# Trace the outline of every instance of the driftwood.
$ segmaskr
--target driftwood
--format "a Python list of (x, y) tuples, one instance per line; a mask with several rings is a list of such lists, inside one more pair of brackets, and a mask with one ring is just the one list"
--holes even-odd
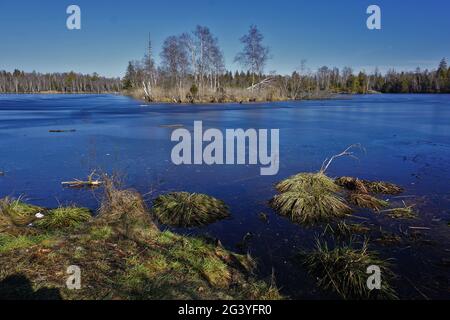
[(252, 91), (254, 91), (253, 90), (266, 85), (270, 84), (274, 79), (270, 77), (268, 77), (258, 83), (254, 84), (246, 89)]
[(88, 176), (88, 177), (87, 181), (84, 181), (76, 179), (73, 181), (62, 182), (61, 184), (70, 188), (81, 188), (86, 187), (95, 188), (101, 186), (104, 182), (98, 179), (94, 179), (93, 176), (95, 175), (95, 171)]

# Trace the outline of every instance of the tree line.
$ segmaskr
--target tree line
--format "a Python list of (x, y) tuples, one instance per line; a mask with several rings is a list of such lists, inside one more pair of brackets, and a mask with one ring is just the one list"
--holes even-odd
[(124, 89), (131, 90), (144, 87), (149, 90), (158, 87), (165, 91), (175, 90), (180, 94), (194, 95), (204, 93), (225, 92), (231, 89), (257, 89), (255, 95), (263, 90), (284, 99), (299, 99), (309, 96), (317, 96), (320, 92), (335, 93), (369, 93), (373, 92), (390, 93), (450, 93), (450, 70), (444, 57), (435, 70), (399, 71), (392, 69), (383, 74), (377, 70), (371, 73), (363, 71), (355, 72), (350, 66), (342, 69), (324, 66), (313, 72), (306, 67), (306, 60), (301, 61), (300, 66), (289, 75), (280, 75), (273, 72), (265, 73), (266, 62), (271, 58), (269, 47), (263, 44), (264, 37), (256, 26), (250, 26), (248, 32), (240, 38), (242, 49), (236, 55), (234, 61), (240, 65), (243, 71), (230, 71), (225, 68), (224, 56), (220, 48), (218, 38), (214, 36), (208, 27), (198, 26), (193, 32), (168, 37), (163, 43), (160, 55), (160, 64), (156, 66), (150, 39), (147, 55), (141, 60), (130, 61), (123, 82)]
[(120, 92), (122, 89), (122, 83), (120, 78), (108, 78), (100, 76), (95, 73), (91, 75), (81, 74), (73, 72), (63, 73), (49, 73), (25, 72), (16, 69), (12, 72), (0, 71), (0, 92), (7, 93), (29, 93), (50, 92), (73, 93), (93, 93)]
[(432, 70), (398, 71), (392, 69), (383, 74), (377, 70), (371, 73), (363, 71), (355, 72), (350, 66), (342, 69), (324, 66), (312, 72), (307, 66), (306, 60), (302, 60), (297, 68), (289, 75), (281, 75), (274, 72), (266, 72), (265, 67), (271, 56), (269, 47), (264, 44), (264, 36), (256, 26), (252, 25), (240, 39), (241, 49), (236, 54), (234, 60), (240, 67), (242, 71), (231, 71), (226, 69), (224, 56), (217, 37), (205, 26), (197, 26), (193, 31), (167, 37), (164, 41), (160, 53), (160, 63), (156, 65), (151, 39), (149, 39), (148, 50), (142, 59), (130, 61), (123, 79), (102, 77), (95, 73), (91, 75), (78, 74), (74, 72), (41, 74), (36, 72), (28, 73), (18, 70), (12, 72), (0, 71), (0, 92), (22, 93), (49, 92), (78, 93), (84, 92), (91, 93), (128, 91), (155, 101), (170, 97), (169, 101), (192, 101), (201, 96), (225, 96), (233, 94), (250, 99), (261, 98), (265, 100), (299, 99), (319, 96), (323, 93), (369, 93), (373, 92), (390, 93), (450, 93), (450, 69), (445, 58), (441, 60), (437, 68)]

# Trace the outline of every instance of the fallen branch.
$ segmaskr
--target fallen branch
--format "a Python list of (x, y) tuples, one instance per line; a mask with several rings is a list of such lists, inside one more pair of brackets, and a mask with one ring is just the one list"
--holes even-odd
[(88, 176), (88, 180), (86, 181), (79, 180), (77, 179), (73, 181), (63, 182), (61, 184), (70, 188), (79, 188), (88, 187), (95, 188), (101, 186), (104, 182), (98, 179), (94, 179), (93, 177), (95, 173), (95, 171), (94, 171)]

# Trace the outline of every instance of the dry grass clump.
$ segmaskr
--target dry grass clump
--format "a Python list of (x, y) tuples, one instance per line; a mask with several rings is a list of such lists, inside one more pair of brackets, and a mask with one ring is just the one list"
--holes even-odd
[(345, 188), (351, 191), (355, 191), (359, 193), (370, 193), (383, 194), (396, 195), (402, 193), (403, 189), (399, 186), (388, 182), (378, 181), (373, 181), (361, 180), (357, 178), (349, 177), (341, 177), (335, 180), (336, 184)]
[(49, 231), (62, 230), (71, 230), (79, 228), (85, 223), (91, 220), (92, 216), (90, 210), (86, 208), (81, 208), (73, 206), (67, 207), (61, 207), (48, 211), (42, 219), (39, 219), (34, 222), (34, 226), (41, 229)]
[(159, 196), (154, 200), (153, 207), (153, 213), (161, 223), (172, 226), (181, 227), (203, 226), (228, 217), (230, 216), (228, 208), (223, 201), (214, 198), (207, 195), (194, 193), (180, 192), (174, 192), (168, 194)]
[(343, 217), (352, 212), (351, 208), (346, 204), (344, 199), (338, 194), (339, 188), (333, 181), (323, 173), (302, 173), (287, 179), (277, 184), (276, 187), (280, 194), (275, 196), (270, 202), (270, 205), (280, 214), (289, 218), (296, 223), (307, 224), (311, 224), (339, 217)]
[(339, 186), (336, 185), (333, 180), (321, 172), (316, 173), (301, 173), (288, 178), (280, 182), (275, 186), (278, 192), (284, 192), (309, 189), (313, 189), (316, 191), (321, 191), (329, 193), (339, 191)]
[[(317, 285), (324, 290), (330, 290), (336, 293), (344, 299), (393, 299), (397, 298), (396, 294), (387, 281), (392, 275), (388, 262), (377, 257), (377, 253), (369, 251), (367, 242), (364, 242), (361, 248), (355, 248), (351, 245), (340, 245), (331, 250), (326, 243), (317, 239), (316, 248), (312, 252), (302, 253), (301, 256), (303, 264), (312, 276), (317, 279)], [(368, 276), (367, 271), (368, 266), (378, 266), (381, 270), (382, 276), (381, 290), (370, 290), (367, 285)]]
[(149, 212), (140, 194), (133, 190), (122, 190), (117, 188), (114, 181), (111, 179), (105, 178), (104, 189), (104, 198), (101, 204), (99, 215), (96, 220), (97, 224), (112, 226), (118, 232), (129, 237), (135, 236), (137, 231), (143, 227), (156, 232), (157, 228), (150, 217)]
[(374, 197), (369, 194), (352, 192), (353, 193), (350, 193), (348, 198), (349, 198), (350, 203), (351, 203), (361, 208), (367, 208), (372, 209), (378, 211), (382, 208), (390, 206), (388, 202)]

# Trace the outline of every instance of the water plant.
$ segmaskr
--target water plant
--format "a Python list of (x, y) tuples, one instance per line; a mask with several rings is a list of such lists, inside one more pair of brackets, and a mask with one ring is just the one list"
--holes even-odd
[[(310, 252), (301, 252), (300, 257), (303, 265), (307, 268), (309, 273), (317, 280), (317, 285), (324, 290), (330, 290), (334, 292), (344, 299), (393, 299), (397, 298), (396, 293), (389, 283), (389, 278), (393, 276), (388, 262), (379, 258), (377, 253), (369, 250), (367, 241), (364, 242), (360, 248), (356, 248), (352, 242), (348, 244), (341, 244), (330, 250), (326, 242), (317, 239), (315, 249)], [(367, 268), (370, 266), (378, 266), (383, 274), (383, 279), (380, 290), (370, 290), (367, 285)]]
[(153, 213), (160, 222), (167, 225), (179, 227), (186, 227), (203, 226), (221, 219), (227, 218), (230, 214), (228, 208), (223, 201), (217, 199), (207, 195), (195, 193), (179, 192), (174, 192), (169, 194), (161, 195), (155, 199), (153, 205)]

